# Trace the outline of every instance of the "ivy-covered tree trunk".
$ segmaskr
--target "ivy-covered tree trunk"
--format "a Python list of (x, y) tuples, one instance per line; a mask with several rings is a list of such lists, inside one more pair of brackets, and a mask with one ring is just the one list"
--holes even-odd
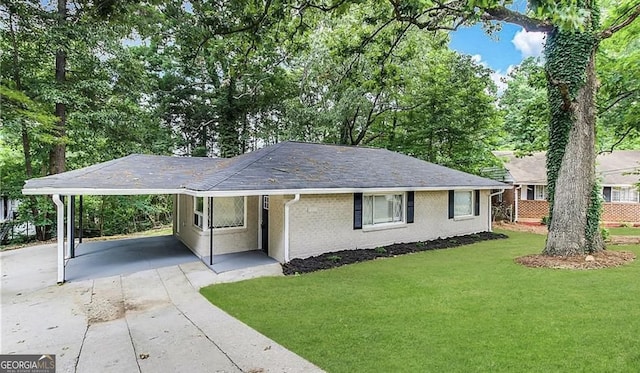
[[(66, 106), (64, 102), (59, 101), (55, 103), (55, 114), (59, 119), (54, 130), (54, 134), (57, 139), (49, 153), (50, 173), (53, 174), (63, 173), (66, 169), (66, 147), (64, 139), (66, 132)], [(59, 90), (64, 90), (64, 86), (66, 78), (66, 50), (60, 45), (55, 56), (55, 78)], [(58, 25), (61, 30), (65, 28), (67, 15), (67, 0), (58, 0)]]
[(597, 37), (589, 32), (577, 33), (566, 33), (555, 31), (549, 35), (545, 49), (549, 101), (551, 113), (550, 123), (549, 148), (547, 155), (547, 173), (550, 210), (549, 234), (543, 254), (555, 256), (566, 256), (590, 253), (604, 249), (604, 243), (598, 227), (601, 207), (600, 192), (596, 178), (595, 167), (596, 151), (595, 146), (595, 132), (596, 112), (595, 97), (597, 86), (595, 67), (595, 53), (598, 42)]
[(236, 104), (236, 99), (233, 97), (236, 92), (236, 81), (234, 77), (230, 77), (226, 93), (221, 110), (223, 111), (219, 125), (219, 135), (218, 142), (220, 149), (220, 157), (229, 158), (236, 156), (240, 154), (240, 143), (237, 125), (239, 114), (239, 109)]

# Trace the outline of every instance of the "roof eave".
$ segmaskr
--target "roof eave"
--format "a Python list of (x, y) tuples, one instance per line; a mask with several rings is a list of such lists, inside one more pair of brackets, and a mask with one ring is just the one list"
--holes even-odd
[(291, 189), (265, 189), (243, 190), (228, 190), (198, 191), (187, 189), (125, 189), (71, 188), (31, 188), (22, 190), (23, 194), (28, 195), (51, 195), (55, 194), (62, 195), (147, 195), (180, 194), (191, 195), (199, 197), (214, 197), (237, 196), (262, 195), (318, 194), (370, 193), (421, 191), (469, 190), (498, 190), (513, 189), (511, 185), (504, 184), (502, 185), (478, 186), (453, 186), (449, 187), (445, 186), (433, 187), (385, 187), (363, 188), (313, 188)]
[(25, 195), (52, 195), (56, 194), (61, 195), (154, 195), (177, 194), (184, 194), (188, 191), (185, 189), (168, 189), (146, 188), (135, 189), (121, 188), (115, 189), (93, 188), (66, 188), (44, 187), (42, 188), (26, 188), (21, 191)]

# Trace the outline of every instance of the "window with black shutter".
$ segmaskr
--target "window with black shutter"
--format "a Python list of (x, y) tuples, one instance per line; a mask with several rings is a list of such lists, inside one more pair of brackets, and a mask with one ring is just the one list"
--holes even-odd
[(407, 192), (407, 210), (406, 208), (407, 213), (406, 222), (409, 223), (413, 223), (414, 221), (414, 193), (414, 191)]
[(474, 197), (474, 214), (475, 216), (479, 216), (480, 214), (480, 190), (475, 190)]
[(448, 194), (448, 217), (449, 219), (453, 219), (455, 214), (455, 191), (451, 190), (450, 190)]
[(603, 197), (605, 202), (611, 202), (612, 190), (612, 188), (610, 187), (604, 187), (603, 190)]
[(362, 229), (362, 206), (363, 194), (361, 193), (354, 193), (354, 209), (353, 228), (356, 229)]

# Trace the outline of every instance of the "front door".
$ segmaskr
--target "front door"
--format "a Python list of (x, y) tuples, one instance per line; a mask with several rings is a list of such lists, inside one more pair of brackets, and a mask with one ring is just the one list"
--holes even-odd
[(268, 231), (269, 213), (268, 215), (269, 207), (269, 196), (262, 196), (262, 209), (261, 228), (261, 232), (262, 250), (268, 255)]

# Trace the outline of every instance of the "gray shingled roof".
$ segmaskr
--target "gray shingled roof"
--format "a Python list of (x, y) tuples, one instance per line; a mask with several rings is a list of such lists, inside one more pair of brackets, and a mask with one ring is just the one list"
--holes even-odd
[(437, 165), (383, 149), (290, 142), (284, 142), (229, 159), (198, 158), (134, 155), (82, 169), (42, 178), (29, 180), (25, 186), (25, 192), (34, 193), (39, 189), (76, 189), (106, 189), (123, 189), (127, 190), (144, 189), (181, 189), (186, 191), (203, 192), (262, 191), (270, 190), (291, 191), (345, 189), (372, 189), (389, 188), (434, 189), (466, 188), (485, 189), (504, 189), (506, 184)]
[[(602, 178), (602, 185), (607, 186), (627, 186), (635, 184), (640, 181), (640, 175), (631, 173), (640, 169), (640, 150), (617, 150), (610, 153), (605, 153), (598, 155), (596, 167), (598, 173)], [(504, 166), (509, 172), (513, 179), (515, 184), (546, 184), (546, 152), (537, 152), (529, 156), (517, 158), (513, 152), (509, 151), (496, 151), (492, 153), (505, 161)]]
[(204, 175), (213, 173), (227, 160), (222, 159), (191, 157), (179, 157), (133, 154), (128, 156), (87, 167), (41, 178), (27, 180), (24, 189), (55, 188), (67, 189), (74, 188), (111, 189), (183, 189), (187, 183), (202, 179)]

